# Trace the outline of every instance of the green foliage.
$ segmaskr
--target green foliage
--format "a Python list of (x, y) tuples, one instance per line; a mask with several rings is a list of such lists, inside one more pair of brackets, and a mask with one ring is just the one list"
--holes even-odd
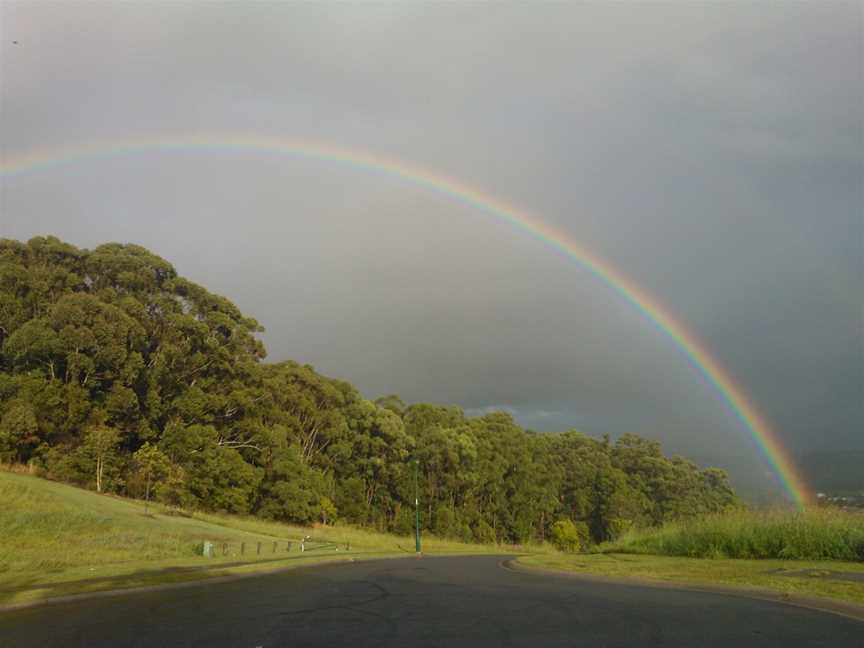
[(88, 483), (92, 474), (91, 469), (92, 463), (82, 447), (74, 448), (67, 446), (55, 446), (47, 449), (40, 457), (40, 462), (46, 473), (56, 480), (77, 485), (84, 485)]
[(187, 480), (185, 470), (180, 466), (169, 463), (162, 479), (156, 486), (155, 491), (157, 501), (179, 508), (186, 508), (192, 504), (192, 499), (187, 487)]
[(414, 527), (415, 463), (422, 530), (448, 537), (485, 542), (525, 543), (549, 537), (555, 520), (571, 520), (580, 546), (617, 539), (632, 526), (651, 526), (723, 511), (737, 504), (724, 472), (699, 468), (684, 458), (663, 456), (659, 444), (628, 434), (613, 443), (576, 433), (528, 434), (505, 412), (470, 418), (458, 407), (421, 403), (407, 405), (394, 393), (371, 402), (347, 382), (322, 376), (312, 367), (289, 361), (267, 364), (257, 321), (243, 315), (233, 303), (183, 278), (166, 261), (135, 245), (108, 244), (82, 251), (53, 237), (39, 237), (25, 243), (0, 239), (0, 460), (36, 463), (56, 479), (181, 506), (259, 516), (303, 524), (341, 520), (409, 534)]
[(270, 519), (306, 524), (320, 520), (323, 512), (322, 501), (325, 497), (326, 481), (322, 473), (303, 462), (301, 450), (297, 445), (277, 451), (268, 475), (259, 488), (261, 500), (258, 509), (259, 514)]
[(334, 502), (328, 496), (322, 496), (319, 502), (319, 506), (322, 524), (326, 525), (335, 520), (338, 512)]
[[(44, 479), (0, 471), (0, 605), (53, 596), (204, 578), (230, 573), (232, 563), (257, 561), (261, 569), (274, 569), (273, 554), (269, 549), (275, 539), (281, 544), (276, 557), (291, 558), (281, 566), (303, 564), (323, 558), (343, 559), (345, 546), (350, 544), (352, 556), (360, 558), (367, 553), (376, 559), (388, 554), (403, 555), (405, 549), (414, 545), (406, 538), (341, 525), (311, 530), (260, 518), (189, 511), (152, 503), (145, 517), (145, 503), (121, 497), (102, 497), (93, 492)], [(424, 552), (489, 552), (495, 548), (461, 544), (426, 536), (423, 545)], [(203, 568), (201, 558), (194, 553), (195, 546), (206, 539), (221, 547), (226, 542), (228, 552), (217, 551), (206, 564), (217, 569)], [(337, 543), (340, 549), (307, 550), (300, 561), (297, 540), (311, 533), (317, 543)], [(285, 553), (285, 541), (294, 541), (293, 553)], [(246, 542), (246, 553), (239, 556), (240, 542)], [(262, 553), (249, 549), (262, 542)], [(246, 565), (240, 570), (247, 573), (252, 565)]]
[(203, 508), (221, 512), (242, 514), (249, 513), (262, 478), (262, 470), (246, 462), (238, 451), (219, 447), (207, 448), (194, 458), (189, 471), (189, 488), (195, 502)]
[(0, 457), (10, 462), (22, 459), (25, 454), (35, 446), (38, 441), (38, 423), (32, 407), (29, 403), (19, 401), (10, 403), (5, 412), (0, 419)]
[(457, 512), (447, 507), (442, 506), (436, 510), (434, 518), (434, 524), (432, 529), (436, 536), (444, 538), (449, 538), (469, 542), (474, 539), (474, 534), (466, 522), (464, 522)]
[(337, 492), (337, 507), (344, 519), (350, 522), (357, 523), (364, 523), (367, 521), (368, 511), (365, 496), (366, 489), (363, 480), (358, 477), (348, 477), (341, 485)]
[(396, 394), (389, 394), (375, 399), (374, 403), (379, 407), (391, 411), (401, 418), (404, 414), (407, 407), (403, 400)]
[(413, 506), (402, 506), (397, 509), (390, 527), (390, 531), (401, 536), (408, 536), (414, 534), (415, 524), (415, 512)]
[(583, 539), (576, 524), (571, 520), (567, 519), (563, 519), (555, 522), (552, 526), (550, 535), (553, 544), (561, 551), (568, 553), (578, 553), (583, 547)]
[(167, 456), (157, 447), (145, 442), (133, 455), (133, 463), (145, 485), (145, 500), (149, 501), (150, 498), (151, 486), (155, 483), (159, 481), (167, 475), (171, 466)]
[[(103, 491), (103, 480), (106, 464), (113, 457), (120, 440), (119, 432), (114, 428), (101, 424), (90, 428), (85, 435), (83, 447), (92, 457), (95, 470), (95, 480), (97, 493)], [(134, 455), (133, 459), (137, 461), (139, 455), (146, 450), (146, 445)]]
[(474, 540), (479, 543), (484, 544), (492, 544), (497, 543), (497, 536), (494, 529), (485, 520), (481, 519), (474, 525), (473, 532)]
[(606, 537), (613, 541), (621, 537), (633, 528), (634, 524), (632, 520), (627, 518), (612, 518), (608, 520), (607, 525)]
[(835, 509), (813, 509), (805, 511), (778, 510), (772, 511), (735, 511), (684, 520), (668, 524), (658, 529), (641, 529), (626, 534), (617, 541), (603, 546), (602, 551), (641, 553), (705, 558), (780, 559), (794, 559), (864, 561), (864, 515)]

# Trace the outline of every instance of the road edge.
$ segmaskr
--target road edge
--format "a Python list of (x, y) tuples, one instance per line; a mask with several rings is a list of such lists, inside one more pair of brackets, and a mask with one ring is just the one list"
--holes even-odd
[[(250, 578), (266, 576), (292, 571), (326, 567), (332, 565), (340, 565), (348, 563), (395, 560), (421, 557), (425, 559), (455, 556), (490, 555), (500, 556), (502, 554), (464, 553), (425, 553), (418, 555), (413, 552), (394, 553), (390, 552), (367, 552), (323, 561), (284, 566), (241, 573), (195, 579), (179, 582), (117, 588), (71, 594), (17, 603), (0, 604), (0, 613), (98, 598), (181, 589), (209, 584), (220, 584)], [(246, 563), (246, 565), (254, 565), (257, 563)]]
[(414, 554), (407, 555), (383, 553), (366, 558), (362, 555), (296, 565), (290, 565), (242, 573), (194, 579), (180, 582), (118, 588), (71, 594), (24, 602), (0, 604), (0, 613), (19, 610), (98, 598), (105, 598), (124, 595), (174, 590), (210, 584), (220, 584), (250, 578), (272, 575), (287, 572), (347, 563), (397, 559), (413, 557)]
[(738, 588), (726, 585), (696, 584), (683, 581), (662, 581), (645, 578), (627, 577), (614, 577), (529, 566), (519, 563), (518, 557), (500, 561), (499, 565), (503, 568), (517, 573), (546, 575), (599, 583), (628, 585), (709, 593), (741, 597), (789, 605), (850, 618), (864, 623), (864, 606), (828, 598), (804, 596), (777, 592), (773, 590), (761, 588)]

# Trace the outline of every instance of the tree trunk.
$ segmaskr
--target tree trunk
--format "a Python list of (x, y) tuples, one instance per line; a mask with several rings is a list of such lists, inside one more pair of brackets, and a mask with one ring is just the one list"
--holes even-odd
[(97, 457), (96, 473), (96, 477), (97, 493), (102, 493), (102, 482), (103, 464), (103, 460), (101, 457)]
[(145, 514), (147, 514), (149, 505), (150, 485), (150, 471), (147, 472), (147, 477), (145, 491)]

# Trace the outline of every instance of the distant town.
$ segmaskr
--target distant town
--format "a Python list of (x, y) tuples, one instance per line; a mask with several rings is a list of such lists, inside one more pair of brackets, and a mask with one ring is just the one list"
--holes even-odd
[(817, 493), (817, 500), (820, 505), (833, 506), (850, 509), (864, 509), (864, 491), (863, 492), (838, 494), (840, 493), (827, 493), (821, 492)]

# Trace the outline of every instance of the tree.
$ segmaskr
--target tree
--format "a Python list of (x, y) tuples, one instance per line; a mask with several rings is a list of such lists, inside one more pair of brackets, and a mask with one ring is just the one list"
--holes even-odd
[(321, 471), (304, 463), (299, 445), (276, 450), (271, 469), (260, 485), (257, 512), (265, 517), (290, 522), (309, 524), (323, 517), (326, 523), (327, 514), (333, 514), (332, 503), (326, 495), (327, 487), (326, 481)]
[(145, 513), (149, 504), (151, 484), (160, 480), (168, 473), (170, 463), (166, 455), (157, 447), (147, 442), (133, 454), (133, 461), (145, 482)]
[(578, 553), (582, 547), (579, 531), (576, 525), (572, 520), (566, 519), (556, 521), (552, 526), (551, 533), (551, 538), (553, 543), (559, 550), (570, 553)]
[(155, 490), (156, 498), (160, 501), (167, 504), (178, 507), (184, 507), (190, 503), (190, 497), (186, 480), (186, 472), (182, 467), (176, 464), (170, 464), (161, 482), (157, 484)]
[[(120, 489), (171, 503), (229, 512), (255, 514), (306, 524), (320, 520), (328, 524), (336, 514), (349, 521), (407, 533), (414, 525), (414, 477), (409, 459), (418, 460), (422, 525), (446, 536), (515, 543), (548, 537), (559, 520), (571, 521), (582, 545), (611, 538), (634, 525), (654, 525), (727, 509), (739, 503), (723, 471), (702, 469), (684, 458), (665, 456), (657, 442), (625, 434), (615, 443), (574, 432), (536, 434), (524, 430), (505, 412), (470, 418), (458, 407), (425, 403), (407, 405), (395, 394), (368, 401), (351, 383), (321, 375), (313, 367), (290, 361), (265, 364), (266, 349), (256, 335), (263, 329), (228, 300), (178, 275), (172, 264), (139, 246), (109, 243), (90, 250), (78, 249), (53, 237), (36, 237), (25, 243), (0, 239), (0, 459), (41, 463), (54, 478), (90, 485), (95, 471), (97, 490)], [(137, 479), (111, 480), (118, 467), (134, 466)]]
[(95, 466), (96, 488), (100, 494), (103, 490), (103, 479), (106, 462), (113, 456), (120, 441), (120, 436), (118, 431), (114, 428), (103, 424), (99, 424), (90, 428), (85, 437), (84, 445), (86, 449), (90, 451), (95, 461)]
[(22, 458), (25, 450), (29, 446), (33, 446), (38, 440), (38, 423), (31, 404), (19, 401), (11, 404), (0, 420), (0, 453), (6, 458), (13, 460)]
[(326, 525), (336, 519), (337, 513), (337, 509), (333, 501), (328, 496), (323, 496), (320, 498), (319, 505), (322, 524)]
[(390, 394), (377, 398), (374, 402), (378, 407), (389, 410), (401, 418), (404, 414), (407, 407), (401, 397), (396, 394)]
[(190, 492), (202, 506), (208, 509), (227, 513), (246, 514), (252, 509), (261, 489), (264, 473), (262, 469), (247, 462), (237, 450), (218, 446), (205, 446), (202, 450), (195, 453), (186, 465), (188, 475)]
[(368, 517), (368, 512), (365, 495), (366, 489), (365, 483), (358, 477), (350, 477), (342, 483), (338, 485), (336, 503), (341, 515), (350, 522), (361, 524), (366, 522)]

